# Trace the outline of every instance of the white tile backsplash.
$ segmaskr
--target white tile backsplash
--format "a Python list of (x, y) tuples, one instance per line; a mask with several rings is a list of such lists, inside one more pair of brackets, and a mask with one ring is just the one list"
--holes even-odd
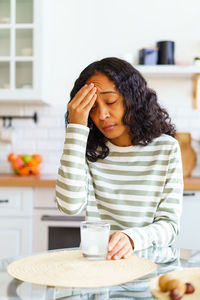
[[(65, 108), (58, 107), (57, 109), (49, 107), (37, 106), (31, 105), (19, 107), (19, 105), (10, 105), (0, 104), (1, 115), (7, 115), (32, 116), (36, 111), (38, 114), (38, 123), (36, 123), (32, 120), (19, 120), (15, 119), (12, 123), (13, 139), (12, 144), (6, 144), (0, 143), (0, 173), (12, 173), (11, 163), (7, 161), (8, 154), (12, 152), (19, 154), (32, 154), (37, 153), (42, 155), (43, 161), (41, 165), (42, 173), (45, 174), (54, 174), (56, 177), (64, 142), (65, 131), (64, 112)], [(0, 126), (0, 131), (3, 127), (3, 123), (1, 119)]]
[[(0, 143), (0, 173), (13, 173), (10, 164), (7, 160), (7, 155), (12, 152), (19, 154), (22, 153), (40, 153), (43, 157), (43, 162), (41, 166), (43, 174), (53, 174), (56, 178), (64, 143), (65, 131), (65, 126), (64, 117), (67, 106), (61, 107), (46, 107), (30, 105), (25, 106), (0, 104), (0, 110), (2, 115), (33, 115), (34, 111), (38, 113), (38, 123), (36, 124), (31, 120), (13, 120), (13, 144), (4, 144)], [(168, 111), (173, 122), (176, 126), (178, 131), (188, 131), (192, 133), (192, 145), (197, 154), (197, 165), (192, 174), (194, 176), (200, 176), (200, 109), (197, 110), (193, 110), (191, 101), (185, 101), (184, 104), (176, 99), (177, 102), (173, 105), (169, 104), (169, 107), (166, 107), (166, 101), (164, 106)], [(3, 125), (0, 119), (0, 131)]]
[(39, 128), (41, 129), (39, 131), (38, 128), (32, 128), (26, 129), (25, 127), (22, 132), (24, 140), (25, 139), (30, 140), (34, 139), (34, 141), (39, 140), (47, 140), (48, 136), (48, 130), (43, 128)]

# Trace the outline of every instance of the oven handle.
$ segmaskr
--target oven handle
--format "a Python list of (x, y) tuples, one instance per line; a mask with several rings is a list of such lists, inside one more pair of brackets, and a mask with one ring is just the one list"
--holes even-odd
[(41, 218), (42, 221), (70, 221), (75, 222), (80, 221), (78, 222), (85, 221), (85, 217), (83, 216), (57, 216), (47, 215), (43, 215)]

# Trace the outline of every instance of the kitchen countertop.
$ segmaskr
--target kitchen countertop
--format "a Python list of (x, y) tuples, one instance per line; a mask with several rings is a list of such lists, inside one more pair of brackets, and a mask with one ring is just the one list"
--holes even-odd
[[(200, 267), (200, 250), (196, 250), (180, 249), (172, 247), (162, 248), (152, 247), (134, 253), (135, 255), (149, 259), (158, 265), (157, 271), (135, 281), (105, 288), (105, 287), (93, 289), (76, 289), (72, 288), (64, 289), (36, 285), (18, 280), (11, 277), (6, 270), (7, 265), (18, 258), (6, 258), (0, 260), (0, 300), (18, 300), (22, 299), (31, 300), (45, 300), (64, 299), (69, 300), (82, 299), (99, 299), (106, 300), (111, 299), (115, 300), (119, 299), (141, 299), (145, 300), (156, 299), (153, 298), (149, 289), (149, 282), (151, 278), (164, 273), (185, 268)], [(66, 250), (67, 249), (57, 250), (58, 251)]]
[[(18, 176), (10, 174), (0, 174), (0, 186), (21, 186), (28, 187), (26, 186), (35, 187), (55, 187), (56, 183), (56, 180), (55, 175), (50, 175), (30, 176), (25, 177), (21, 176)], [(184, 190), (200, 190), (200, 177), (187, 177), (189, 178), (184, 178)]]
[(55, 187), (56, 183), (56, 179), (54, 175), (41, 175), (33, 176), (33, 175), (25, 177), (26, 176), (20, 176), (9, 174), (0, 174), (0, 186), (4, 186), (23, 187)]

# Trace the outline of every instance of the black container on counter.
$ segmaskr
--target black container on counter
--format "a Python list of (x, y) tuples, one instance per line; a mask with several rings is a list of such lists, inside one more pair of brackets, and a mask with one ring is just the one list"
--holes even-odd
[(144, 65), (156, 65), (158, 61), (158, 50), (156, 49), (150, 49), (144, 48), (139, 51), (139, 64)]
[(159, 41), (158, 43), (157, 41), (158, 53), (158, 64), (162, 64), (167, 65), (175, 64), (174, 57), (175, 42), (173, 41)]

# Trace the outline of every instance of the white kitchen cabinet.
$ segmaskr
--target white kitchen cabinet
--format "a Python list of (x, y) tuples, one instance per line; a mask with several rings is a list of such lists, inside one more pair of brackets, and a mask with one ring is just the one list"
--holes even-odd
[[(44, 216), (49, 217), (47, 216), (52, 216), (59, 215), (59, 211), (57, 207), (56, 199), (55, 194), (55, 188), (37, 187), (35, 188), (34, 189), (34, 200), (33, 221), (33, 251), (35, 252), (39, 252), (48, 250), (48, 248), (49, 222), (48, 222), (44, 220)], [(55, 222), (54, 222), (50, 222), (53, 227), (53, 223), (55, 224)]]
[(1, 242), (0, 253), (0, 258), (9, 257), (15, 257), (23, 255), (27, 255), (31, 254), (32, 250), (32, 243), (31, 239), (32, 233), (32, 222), (31, 218), (21, 217), (15, 218), (17, 217), (13, 217), (7, 216), (9, 217), (1, 217), (0, 222), (0, 238)]
[(67, 215), (63, 212), (58, 209), (56, 200), (55, 191), (55, 187), (36, 187), (34, 190), (34, 206), (33, 229), (33, 252), (39, 252), (56, 249), (67, 248), (80, 247), (80, 229), (81, 221), (85, 221), (85, 211), (80, 212), (78, 215), (72, 216)]
[(196, 249), (200, 250), (200, 240), (199, 236), (200, 224), (200, 220), (199, 216), (200, 210), (200, 191), (184, 191), (183, 204), (183, 209), (180, 226), (180, 233), (176, 240), (175, 245), (176, 246), (182, 248)]
[(40, 63), (41, 55), (41, 48), (40, 35), (41, 27), (40, 22), (41, 0), (1, 0), (0, 3), (0, 80), (0, 101), (4, 101), (9, 102), (13, 101), (20, 102), (25, 101), (26, 103), (31, 102), (41, 102), (41, 67)]
[(18, 256), (31, 254), (32, 250), (32, 227), (33, 205), (33, 191), (31, 187), (0, 187), (0, 239), (1, 243), (0, 250), (0, 258)]

